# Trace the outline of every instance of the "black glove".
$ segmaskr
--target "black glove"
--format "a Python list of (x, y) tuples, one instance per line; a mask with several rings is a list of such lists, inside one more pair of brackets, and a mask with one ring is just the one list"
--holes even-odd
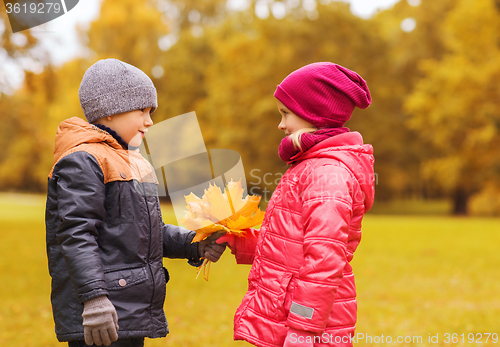
[(216, 244), (216, 240), (226, 233), (218, 232), (211, 235), (205, 239), (199, 242), (198, 247), (198, 254), (200, 258), (203, 257), (213, 262), (217, 262), (223, 253), (226, 247), (225, 245)]

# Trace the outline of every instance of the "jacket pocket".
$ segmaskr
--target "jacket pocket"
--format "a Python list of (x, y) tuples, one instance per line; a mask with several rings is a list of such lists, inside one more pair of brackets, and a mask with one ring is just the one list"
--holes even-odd
[(105, 274), (105, 279), (106, 285), (108, 290), (122, 290), (134, 285), (147, 281), (147, 276), (146, 269), (143, 267), (140, 268), (137, 268), (118, 270), (106, 273)]
[(283, 300), (283, 307), (286, 314), (287, 316), (289, 312), (292, 302), (293, 293), (294, 293), (297, 283), (297, 278), (292, 276), (292, 277), (288, 283)]
[(121, 182), (123, 181), (115, 181), (107, 184), (106, 189), (107, 189), (105, 206), (106, 212), (105, 220), (106, 224), (111, 226), (130, 223), (136, 223), (136, 214), (143, 216), (146, 210), (143, 196), (137, 193), (134, 189), (134, 183), (131, 181)]
[(286, 319), (287, 312), (285, 308), (285, 299), (290, 296), (289, 292), (289, 286), (293, 277), (293, 273), (284, 272), (280, 279), (280, 285), (278, 294), (275, 303), (276, 311), (280, 319)]

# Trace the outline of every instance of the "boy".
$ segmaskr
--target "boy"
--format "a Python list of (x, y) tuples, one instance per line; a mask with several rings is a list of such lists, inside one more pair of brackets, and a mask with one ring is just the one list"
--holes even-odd
[(68, 341), (70, 346), (104, 345), (121, 346), (143, 346), (144, 337), (154, 338), (167, 336), (168, 328), (163, 309), (168, 273), (162, 266), (162, 257), (189, 259), (190, 265), (201, 265), (200, 256), (216, 262), (225, 248), (215, 243), (217, 235), (198, 243), (191, 243), (195, 233), (179, 227), (163, 224), (157, 192), (157, 180), (151, 165), (140, 155), (137, 148), (148, 129), (153, 123), (150, 116), (157, 107), (156, 90), (151, 80), (145, 73), (133, 66), (115, 59), (99, 60), (87, 70), (82, 80), (79, 91), (81, 105), (88, 122), (76, 117), (63, 121), (57, 130), (54, 154), (54, 166), (49, 174), (46, 213), (47, 248), (49, 271), (52, 278), (52, 291), (51, 298), (57, 337), (59, 341)]

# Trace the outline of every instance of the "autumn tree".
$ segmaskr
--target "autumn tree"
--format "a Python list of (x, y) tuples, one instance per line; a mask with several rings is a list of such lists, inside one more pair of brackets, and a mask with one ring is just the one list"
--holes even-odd
[[(250, 1), (248, 7), (240, 10), (228, 10), (225, 0), (185, 0), (103, 0), (100, 15), (80, 37), (92, 54), (87, 58), (76, 59), (57, 68), (48, 66), (41, 74), (29, 73), (22, 89), (11, 97), (0, 96), (0, 105), (3, 119), (7, 108), (17, 113), (6, 122), (12, 130), (0, 139), (5, 150), (1, 155), (0, 176), (8, 187), (28, 187), (41, 190), (47, 177), (43, 171), (51, 167), (54, 133), (60, 121), (72, 116), (83, 117), (78, 100), (78, 87), (85, 70), (98, 59), (114, 57), (135, 65), (151, 76), (158, 91), (159, 107), (153, 118), (155, 122), (196, 110), (207, 147), (233, 149), (241, 153), (249, 182), (272, 191), (287, 165), (277, 157), (277, 149), (283, 135), (277, 128), (279, 118), (273, 93), (277, 84), (293, 70), (315, 61), (331, 61), (355, 70), (367, 80), (374, 102), (368, 110), (356, 110), (347, 126), (362, 133), (366, 142), (374, 145), (378, 178), (377, 199), (420, 196), (455, 196), (455, 201), (467, 201), (470, 196), (498, 186), (498, 167), (493, 151), (498, 140), (498, 120), (495, 112), (498, 90), (494, 83), (497, 73), (498, 49), (497, 26), (499, 1), (444, 0), (440, 1), (423, 0), (419, 6), (411, 6), (409, 1), (403, 1), (367, 20), (354, 16), (346, 3), (327, 1), (276, 1), (267, 3), (268, 17), (255, 14), (262, 2)], [(17, 48), (15, 40), (2, 46), (14, 57), (29, 52)], [(401, 25), (403, 21), (417, 24), (413, 29)], [(4, 31), (1, 40), (11, 39)], [(480, 33), (480, 40), (472, 33)]]
[[(256, 17), (251, 8), (228, 16), (224, 22), (205, 26), (202, 35), (197, 36), (187, 31), (164, 55), (165, 80), (159, 81), (160, 99), (166, 101), (169, 114), (175, 115), (195, 110), (202, 126), (202, 130), (208, 147), (234, 149), (241, 153), (249, 182), (273, 189), (286, 166), (277, 155), (277, 149), (283, 134), (277, 128), (279, 116), (273, 94), (277, 84), (291, 72), (304, 65), (317, 61), (333, 61), (356, 70), (369, 80), (383, 80), (383, 54), (374, 53), (388, 51), (372, 23), (353, 16), (346, 4), (333, 3), (317, 7), (317, 17), (297, 16), (298, 10), (286, 12), (282, 19), (270, 17), (264, 20)], [(378, 105), (371, 110), (359, 115), (363, 120), (354, 125), (353, 131), (362, 128), (359, 124), (374, 124)], [(377, 87), (373, 92), (378, 95)], [(264, 174), (267, 179), (263, 182)]]
[(48, 172), (47, 164), (51, 159), (52, 148), (51, 139), (47, 132), (47, 119), (48, 105), (55, 97), (54, 73), (51, 68), (46, 68), (40, 75), (27, 71), (23, 87), (10, 97), (1, 97), (0, 104), (2, 111), (2, 136), (0, 136), (0, 145), (2, 149), (0, 156), (0, 189), (5, 190), (15, 189), (23, 191), (42, 191), (46, 185), (46, 180)]
[[(31, 30), (26, 30), (14, 34), (11, 29), (6, 11), (2, 10), (0, 13), (0, 48), (4, 61), (0, 67), (0, 95), (6, 92), (11, 93), (13, 87), (6, 75), (8, 66), (15, 67), (21, 71), (30, 68), (30, 64), (37, 63), (48, 64), (48, 53), (38, 46), (38, 40), (32, 35)], [(35, 46), (37, 49), (35, 53)], [(4, 64), (9, 63), (10, 65)]]
[(412, 115), (411, 125), (425, 142), (431, 145), (432, 150), (424, 162), (422, 173), (428, 181), (443, 189), (454, 201), (454, 214), (467, 214), (469, 198), (483, 190), (489, 183), (494, 182), (500, 187), (500, 160), (498, 154), (500, 143), (500, 87), (498, 83), (500, 75), (500, 10), (497, 2), (490, 0), (460, 0), (443, 23), (443, 28), (446, 39), (446, 52), (442, 59), (427, 59), (420, 64), (423, 76), (406, 102), (406, 109)]
[[(411, 6), (404, 0), (391, 9), (380, 13), (372, 20), (363, 20), (352, 15), (347, 4), (323, 1), (307, 11), (300, 2), (284, 1), (282, 16), (261, 19), (255, 16), (253, 7), (227, 17), (222, 23), (204, 26), (201, 32), (184, 31), (177, 43), (164, 53), (162, 65), (165, 70), (165, 78), (157, 81), (161, 99), (167, 101), (164, 110), (159, 110), (162, 119), (190, 111), (195, 110), (201, 122), (207, 144), (212, 147), (235, 149), (242, 153), (245, 165), (249, 170), (259, 169), (261, 176), (267, 173), (278, 177), (287, 167), (275, 155), (282, 135), (276, 128), (278, 121), (273, 93), (276, 86), (284, 77), (297, 68), (315, 61), (333, 61), (359, 72), (367, 81), (372, 93), (374, 102), (368, 110), (356, 111), (348, 125), (353, 130), (360, 130), (366, 142), (374, 144), (376, 155), (376, 171), (379, 177), (376, 196), (380, 199), (420, 196), (430, 190), (419, 174), (420, 163), (430, 150), (428, 145), (422, 142), (416, 130), (408, 126), (408, 113), (403, 108), (403, 103), (421, 74), (417, 64), (421, 59), (440, 58), (445, 50), (442, 36), (438, 35), (441, 17), (445, 17), (453, 6), (454, 0), (440, 2), (425, 1), (418, 7)], [(417, 23), (417, 28), (409, 32), (401, 30), (401, 21), (413, 16)], [(272, 189), (277, 180), (270, 179)]]
[(227, 9), (226, 5), (227, 1), (221, 0), (155, 0), (158, 8), (168, 20), (171, 26), (170, 28), (172, 32), (177, 33), (192, 29), (195, 26), (201, 26), (213, 25), (224, 20), (227, 15)]
[(158, 9), (156, 1), (150, 0), (104, 0), (101, 5), (100, 16), (92, 22), (88, 31), (81, 31), (81, 37), (93, 54), (90, 59), (92, 63), (99, 59), (110, 58), (116, 58), (138, 67), (151, 77), (153, 68), (157, 66), (162, 52), (159, 47), (159, 40), (168, 33), (169, 24)]
[[(393, 8), (380, 12), (370, 20), (376, 24), (387, 46), (388, 51), (382, 54), (385, 60), (381, 69), (382, 78), (368, 86), (379, 91), (372, 103), (380, 105), (378, 116), (380, 121), (366, 130), (375, 149), (376, 170), (378, 174), (377, 199), (412, 198), (438, 198), (442, 197), (423, 180), (420, 173), (421, 162), (426, 158), (431, 150), (430, 146), (422, 141), (417, 130), (408, 125), (409, 114), (403, 107), (404, 102), (423, 73), (418, 68), (420, 60), (429, 59), (440, 59), (445, 51), (445, 38), (442, 34), (441, 24), (455, 4), (455, 0), (443, 0), (439, 1), (423, 0), (418, 6), (411, 6), (409, 1), (401, 1), (395, 4)], [(383, 53), (375, 51), (376, 55)]]
[[(48, 148), (47, 142), (48, 138), (43, 130), (46, 123), (46, 101), (54, 97), (53, 77), (54, 76), (47, 50), (40, 46), (37, 39), (32, 35), (31, 30), (26, 30), (16, 33), (12, 33), (6, 11), (1, 10), (0, 15), (0, 51), (3, 61), (0, 67), (0, 118), (2, 125), (0, 132), (0, 145), (2, 149), (0, 153), (0, 189), (16, 189), (28, 191), (39, 191), (43, 189), (41, 184), (44, 159), (44, 150)], [(8, 77), (8, 69), (14, 69), (24, 74), (24, 86), (17, 92)], [(43, 66), (48, 65), (44, 72), (40, 75), (34, 72), (36, 66)]]

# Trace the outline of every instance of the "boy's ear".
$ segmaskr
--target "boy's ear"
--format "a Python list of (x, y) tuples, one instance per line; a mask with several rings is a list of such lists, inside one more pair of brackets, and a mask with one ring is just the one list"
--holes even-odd
[(101, 121), (105, 119), (107, 119), (105, 120), (110, 121), (112, 120), (112, 116), (108, 116), (106, 117), (100, 118), (94, 121), (92, 124), (95, 124), (100, 123), (100, 119)]

